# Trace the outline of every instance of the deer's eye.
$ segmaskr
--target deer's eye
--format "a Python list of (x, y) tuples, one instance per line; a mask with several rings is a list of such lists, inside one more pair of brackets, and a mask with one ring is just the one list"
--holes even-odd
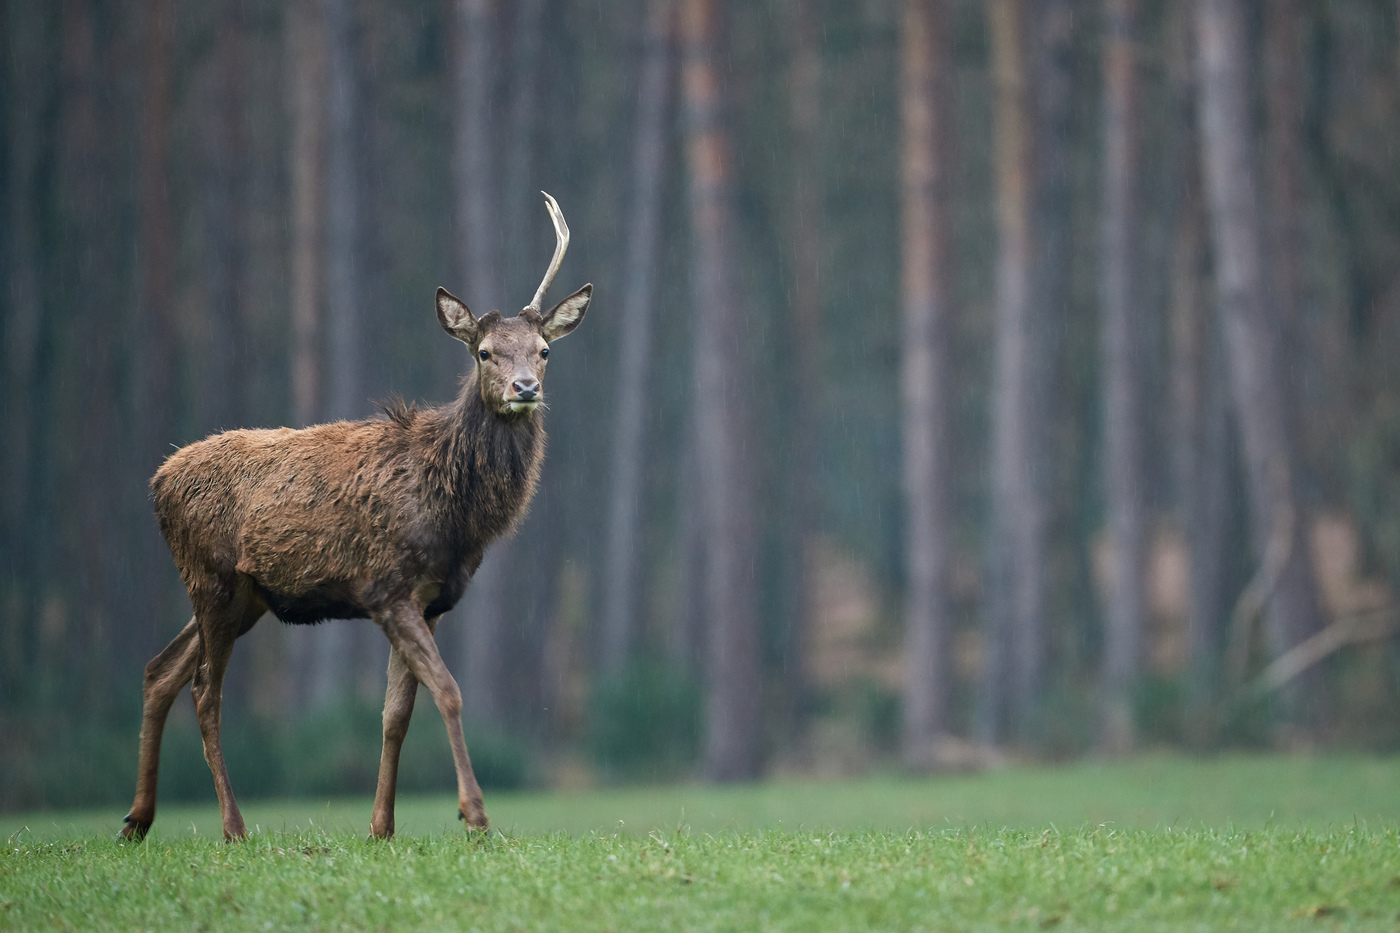
[(547, 358), (549, 352), (547, 347), (540, 350), (540, 356), (542, 359)]
[(478, 351), (478, 356), (480, 360), (485, 361), (490, 360), (490, 354), (487, 350), (483, 349)]

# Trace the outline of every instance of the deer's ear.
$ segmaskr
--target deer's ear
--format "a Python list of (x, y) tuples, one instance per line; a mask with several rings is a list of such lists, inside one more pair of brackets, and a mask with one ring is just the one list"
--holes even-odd
[(440, 286), (436, 292), (436, 310), (438, 319), (444, 330), (454, 337), (470, 346), (475, 343), (479, 335), (479, 323), (464, 303)]
[(541, 334), (548, 343), (567, 335), (574, 330), (585, 314), (591, 299), (592, 285), (588, 284), (561, 301), (542, 317)]

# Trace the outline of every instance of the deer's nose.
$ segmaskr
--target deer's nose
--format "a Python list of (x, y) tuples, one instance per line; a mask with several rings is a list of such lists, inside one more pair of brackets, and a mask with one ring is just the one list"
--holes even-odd
[(529, 401), (536, 399), (539, 393), (540, 384), (538, 380), (532, 378), (530, 379), (516, 380), (512, 382), (512, 387), (518, 400)]

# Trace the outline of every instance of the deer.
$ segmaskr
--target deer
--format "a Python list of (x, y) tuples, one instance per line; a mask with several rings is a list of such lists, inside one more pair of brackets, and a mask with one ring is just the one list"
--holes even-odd
[(433, 639), (439, 619), (459, 601), (491, 542), (511, 533), (523, 518), (539, 478), (545, 447), (543, 377), (551, 344), (575, 330), (589, 306), (593, 285), (585, 285), (542, 314), (542, 303), (569, 246), (569, 229), (554, 198), (544, 194), (557, 239), (554, 254), (532, 301), (512, 319), (495, 310), (478, 317), (443, 287), (436, 290), (436, 315), (443, 330), (467, 346), (472, 362), (455, 402), (427, 409), (394, 401), (376, 418), (291, 428), (230, 430), (183, 447), (164, 460), (151, 481), (154, 510), (193, 607), (193, 618), (145, 668), (136, 795), (119, 836), (142, 841), (154, 821), (161, 737), (169, 710), (186, 683), (190, 684), (206, 760), (213, 776), (225, 841), (244, 839), (248, 833), (232, 791), (220, 741), (222, 686), (234, 643), (268, 612), (289, 625), (368, 617), (382, 630), (390, 644), (380, 766), (370, 826), (372, 837), (393, 836), (396, 772), (419, 683), (427, 687), (447, 728), (456, 774), (459, 816), (469, 832), (490, 829), (480, 788), (474, 775), (461, 726), (462, 696)]

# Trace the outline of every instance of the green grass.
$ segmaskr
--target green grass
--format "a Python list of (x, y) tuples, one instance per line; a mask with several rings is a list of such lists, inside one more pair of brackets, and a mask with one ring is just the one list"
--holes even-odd
[(1148, 757), (1130, 762), (1013, 770), (980, 776), (596, 791), (567, 794), (493, 794), (486, 801), (498, 834), (470, 838), (457, 829), (450, 797), (401, 800), (400, 836), (390, 844), (366, 842), (368, 800), (252, 802), (244, 808), (249, 825), (261, 827), (249, 842), (228, 847), (217, 841), (218, 820), (210, 807), (164, 807), (146, 845), (119, 845), (110, 839), (121, 814), (33, 813), (0, 819), (7, 842), (0, 854), (0, 929), (456, 929), (513, 930), (776, 929), (1173, 929), (1398, 929), (1400, 901), (1400, 759), (1232, 758), (1203, 761)]

